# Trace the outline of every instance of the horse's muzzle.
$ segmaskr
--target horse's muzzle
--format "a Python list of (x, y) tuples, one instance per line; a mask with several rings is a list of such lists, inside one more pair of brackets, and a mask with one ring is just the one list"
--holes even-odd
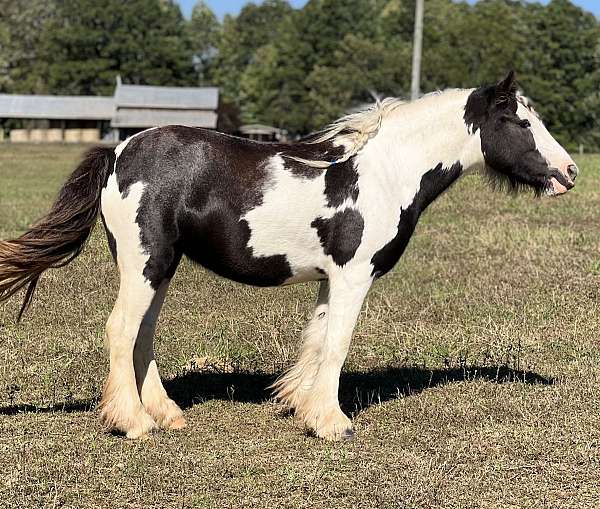
[(565, 169), (551, 168), (552, 172), (549, 180), (548, 195), (554, 196), (564, 194), (575, 186), (575, 181), (579, 173), (578, 167), (573, 163), (567, 165)]

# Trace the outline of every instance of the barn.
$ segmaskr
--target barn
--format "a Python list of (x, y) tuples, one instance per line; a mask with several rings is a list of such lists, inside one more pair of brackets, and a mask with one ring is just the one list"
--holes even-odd
[(0, 132), (7, 131), (11, 142), (77, 142), (118, 141), (149, 127), (176, 124), (216, 129), (218, 121), (219, 89), (212, 87), (172, 87), (123, 84), (118, 77), (114, 95), (109, 97), (91, 96), (57, 96), (0, 94)]
[(114, 99), (115, 110), (111, 122), (111, 126), (117, 139), (123, 139), (143, 129), (156, 126), (178, 124), (197, 127), (216, 129), (218, 120), (219, 90), (213, 87), (171, 87), (122, 84), (118, 78)]
[(110, 97), (84, 96), (57, 96), (0, 94), (0, 119), (9, 132), (10, 141), (15, 142), (90, 142), (99, 141), (104, 133), (108, 132), (114, 109), (114, 99)]

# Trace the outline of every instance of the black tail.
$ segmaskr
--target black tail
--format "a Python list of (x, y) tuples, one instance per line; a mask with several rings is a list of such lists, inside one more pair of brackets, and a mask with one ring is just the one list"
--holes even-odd
[(114, 166), (115, 158), (114, 149), (107, 147), (96, 147), (87, 152), (82, 162), (66, 181), (50, 211), (21, 236), (14, 240), (0, 241), (0, 302), (5, 300), (22, 288), (28, 286), (18, 318), (19, 320), (31, 302), (38, 281), (42, 273), (49, 268), (61, 267), (71, 262), (82, 250), (95, 224), (100, 207), (101, 190), (105, 186), (110, 170)]

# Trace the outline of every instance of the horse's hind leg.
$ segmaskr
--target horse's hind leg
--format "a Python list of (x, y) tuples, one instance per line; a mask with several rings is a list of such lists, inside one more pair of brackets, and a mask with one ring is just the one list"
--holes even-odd
[(186, 423), (182, 411), (176, 403), (169, 398), (162, 384), (154, 355), (153, 340), (157, 320), (171, 280), (165, 279), (158, 288), (151, 304), (142, 321), (134, 348), (134, 365), (138, 391), (144, 408), (153, 418), (159, 426), (165, 429), (179, 429), (184, 427)]
[(156, 427), (155, 421), (144, 409), (137, 390), (133, 359), (134, 348), (142, 320), (150, 308), (156, 293), (143, 274), (143, 267), (136, 269), (129, 267), (125, 270), (120, 265), (121, 279), (118, 297), (106, 327), (106, 338), (110, 354), (110, 369), (100, 404), (102, 421), (108, 429), (116, 429), (126, 433), (128, 438), (137, 438), (143, 436)]
[[(124, 196), (118, 187), (116, 175), (112, 174), (102, 195), (102, 211), (113, 255), (116, 259), (120, 275), (120, 285), (117, 300), (106, 327), (106, 337), (110, 355), (110, 369), (100, 405), (102, 420), (108, 428), (123, 431), (129, 438), (136, 438), (144, 435), (156, 427), (155, 416), (164, 422), (164, 417), (158, 411), (154, 417), (143, 405), (140, 393), (147, 394), (149, 409), (155, 410), (158, 401), (166, 398), (151, 354), (146, 353), (152, 346), (151, 338), (159, 311), (168, 285), (160, 284), (173, 274), (179, 260), (173, 248), (164, 236), (159, 239), (154, 238), (152, 229), (145, 228), (145, 245), (142, 244), (142, 230), (144, 226), (140, 224), (140, 217), (148, 216), (148, 210), (142, 213), (141, 204), (144, 188), (143, 183), (134, 183)], [(137, 370), (140, 374), (140, 383), (137, 382), (134, 361), (134, 350), (139, 338)], [(147, 362), (147, 369), (142, 368)]]

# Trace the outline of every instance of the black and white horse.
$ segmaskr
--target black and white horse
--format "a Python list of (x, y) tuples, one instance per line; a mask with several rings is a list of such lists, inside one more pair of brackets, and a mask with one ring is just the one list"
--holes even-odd
[(154, 327), (171, 280), (183, 254), (219, 275), (239, 282), (259, 286), (276, 286), (308, 281), (321, 281), (315, 311), (304, 332), (300, 357), (296, 364), (274, 384), (277, 398), (291, 408), (317, 436), (333, 440), (352, 436), (352, 423), (338, 405), (339, 378), (359, 312), (372, 282), (392, 269), (404, 251), (423, 210), (465, 172), (485, 169), (512, 188), (529, 187), (538, 194), (559, 195), (572, 187), (578, 170), (570, 156), (551, 136), (536, 113), (517, 92), (512, 73), (497, 85), (429, 94), (411, 104), (388, 98), (368, 109), (343, 118), (309, 140), (292, 145), (259, 143), (196, 128), (170, 126), (145, 130), (114, 148), (93, 148), (64, 185), (51, 211), (20, 238), (0, 243), (0, 299), (28, 286), (22, 310), (28, 305), (42, 271), (70, 262), (81, 250), (100, 212), (104, 223), (109, 246), (120, 272), (120, 290), (105, 330), (110, 354), (110, 370), (100, 406), (103, 423), (135, 439), (158, 427), (176, 429), (186, 425), (181, 409), (166, 395), (153, 354)]

